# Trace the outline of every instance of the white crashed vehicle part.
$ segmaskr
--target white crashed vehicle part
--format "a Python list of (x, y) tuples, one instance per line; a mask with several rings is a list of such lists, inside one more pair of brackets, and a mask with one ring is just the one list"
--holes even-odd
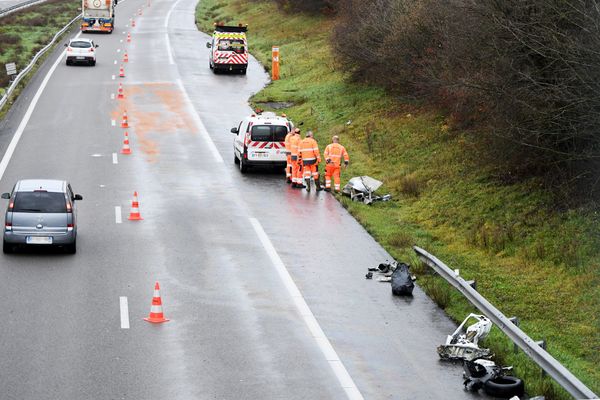
[[(478, 346), (479, 341), (485, 338), (489, 333), (493, 324), (488, 318), (482, 315), (473, 314), (469, 314), (463, 322), (459, 326), (453, 334), (447, 336), (445, 344), (438, 346), (437, 351), (441, 359), (452, 360), (472, 360), (480, 358), (488, 358), (492, 355), (489, 349), (483, 349)], [(468, 321), (473, 318), (478, 321), (470, 326), (469, 325), (465, 332), (464, 328)]]

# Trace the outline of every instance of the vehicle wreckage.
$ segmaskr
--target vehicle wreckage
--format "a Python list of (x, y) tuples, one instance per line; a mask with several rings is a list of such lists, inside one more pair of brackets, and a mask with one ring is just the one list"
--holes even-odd
[[(483, 358), (490, 358), (492, 355), (489, 349), (480, 348), (477, 343), (486, 337), (489, 333), (492, 327), (492, 323), (488, 318), (483, 315), (479, 315), (471, 313), (465, 319), (452, 334), (447, 336), (445, 344), (438, 346), (437, 351), (441, 359), (448, 360), (464, 360), (468, 361)], [(477, 320), (477, 322), (469, 326), (465, 331), (464, 327), (471, 318)]]
[(374, 194), (384, 183), (368, 176), (352, 177), (343, 188), (342, 193), (350, 197), (352, 201), (362, 202), (368, 205), (376, 201), (388, 201), (392, 198), (390, 194), (382, 195), (384, 196)]

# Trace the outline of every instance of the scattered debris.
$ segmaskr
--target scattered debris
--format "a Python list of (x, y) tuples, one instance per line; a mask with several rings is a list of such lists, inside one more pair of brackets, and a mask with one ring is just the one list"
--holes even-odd
[(387, 194), (383, 196), (375, 195), (375, 191), (383, 185), (383, 182), (377, 180), (368, 176), (352, 177), (342, 190), (342, 193), (350, 197), (354, 201), (361, 201), (367, 205), (377, 201), (388, 201), (391, 199), (391, 195)]
[(410, 265), (403, 263), (397, 263), (393, 273), (390, 280), (391, 280), (392, 293), (395, 295), (407, 295), (412, 296), (414, 285), (413, 280), (409, 272)]
[[(452, 334), (447, 336), (446, 343), (437, 347), (437, 351), (441, 359), (448, 360), (473, 360), (481, 358), (490, 358), (492, 355), (489, 349), (483, 349), (478, 347), (478, 342), (486, 337), (489, 333), (492, 327), (492, 323), (485, 315), (469, 314), (467, 317)], [(464, 332), (464, 326), (472, 317), (478, 321), (471, 325)]]
[(524, 392), (524, 385), (522, 380), (513, 376), (506, 375), (506, 373), (512, 370), (512, 367), (503, 367), (499, 366), (493, 361), (485, 359), (477, 359), (473, 360), (466, 360), (463, 365), (464, 372), (463, 375), (465, 389), (472, 391), (477, 391), (483, 388), (487, 395), (499, 398), (510, 398), (516, 396), (522, 396)]
[(389, 276), (385, 276), (378, 279), (379, 282), (390, 282), (392, 281), (392, 277), (391, 276), (387, 277)]
[(365, 276), (366, 279), (372, 279), (373, 275), (373, 272), (369, 271)]

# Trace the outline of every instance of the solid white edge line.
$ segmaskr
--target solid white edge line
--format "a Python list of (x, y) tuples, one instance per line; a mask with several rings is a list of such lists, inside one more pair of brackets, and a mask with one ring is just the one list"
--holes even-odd
[[(23, 133), (39, 100), (52, 75), (62, 60), (66, 53), (66, 49), (59, 54), (56, 60), (47, 73), (35, 94), (9, 144), (0, 163), (0, 181), (4, 174)], [(76, 34), (74, 38), (78, 38), (81, 35), (81, 31)]]
[(115, 220), (116, 224), (121, 224), (122, 222), (122, 214), (121, 207), (119, 206), (115, 206)]
[(167, 14), (166, 15), (164, 23), (164, 28), (167, 30), (166, 35), (166, 42), (167, 52), (170, 66), (175, 64), (173, 57), (171, 44), (169, 35), (168, 30), (168, 26), (171, 15), (173, 11), (180, 1), (181, 0), (177, 0), (170, 8)]
[(360, 400), (364, 399), (361, 393), (339, 358), (335, 350), (328, 339), (325, 335), (290, 274), (263, 228), (258, 219), (251, 217), (249, 219), (264, 248), (276, 269), (279, 276), (291, 297), (300, 315), (303, 319), (310, 332), (345, 392), (348, 398), (352, 400)]
[(112, 153), (112, 160), (113, 164), (118, 164), (118, 158), (117, 153)]
[(177, 79), (177, 84), (179, 87), (190, 111), (191, 115), (200, 131), (200, 134), (204, 139), (213, 156), (218, 163), (224, 163), (224, 161), (201, 119), (194, 106), (181, 80), (182, 79)]
[(119, 299), (120, 303), (120, 314), (121, 328), (124, 329), (128, 329), (130, 328), (129, 317), (128, 306), (128, 302), (127, 297), (123, 296), (122, 295)]

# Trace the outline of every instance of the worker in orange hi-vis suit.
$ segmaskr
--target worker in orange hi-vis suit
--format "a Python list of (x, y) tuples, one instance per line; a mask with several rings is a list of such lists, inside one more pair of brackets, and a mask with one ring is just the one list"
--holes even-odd
[(314, 180), (317, 191), (322, 190), (319, 179), (318, 165), (321, 161), (320, 150), (319, 152), (318, 144), (314, 138), (312, 131), (308, 131), (305, 138), (300, 142), (299, 147), (300, 158), (302, 163), (303, 173), (307, 191), (310, 191), (310, 184), (311, 176)]
[(289, 138), (290, 146), (290, 159), (292, 166), (292, 174), (291, 179), (293, 188), (303, 188), (302, 179), (301, 164), (299, 158), (299, 145), (301, 141), (300, 132), (300, 128), (294, 128), (294, 134)]
[(286, 176), (286, 180), (287, 184), (292, 183), (292, 173), (291, 150), (291, 145), (290, 140), (293, 135), (294, 135), (294, 131), (290, 130), (285, 137), (286, 162), (286, 170), (285, 168)]
[(331, 181), (333, 176), (334, 184), (334, 191), (340, 191), (340, 175), (342, 160), (343, 159), (345, 169), (349, 162), (349, 156), (344, 146), (339, 143), (339, 136), (332, 136), (332, 143), (327, 146), (324, 152), (324, 157), (326, 161), (325, 172), (325, 191), (331, 191)]

